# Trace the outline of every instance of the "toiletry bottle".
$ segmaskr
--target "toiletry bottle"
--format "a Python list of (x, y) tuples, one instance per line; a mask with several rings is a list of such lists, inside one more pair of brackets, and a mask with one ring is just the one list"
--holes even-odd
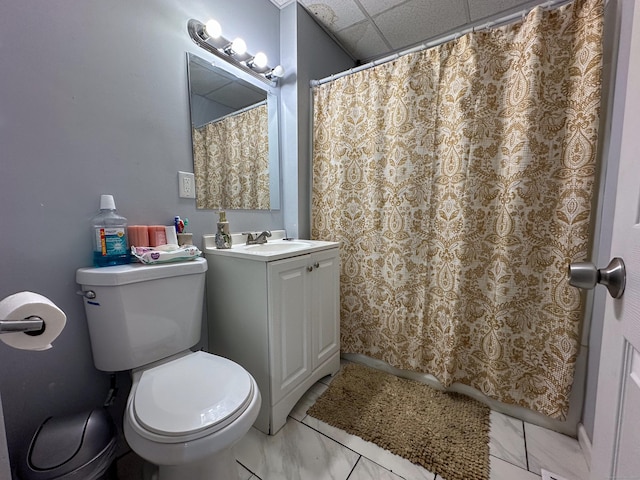
[(94, 242), (93, 251), (93, 262), (94, 266), (99, 267), (126, 264), (130, 263), (130, 253), (127, 247), (127, 220), (116, 213), (115, 203), (112, 195), (101, 195), (100, 204), (100, 212), (92, 219), (92, 226)]
[(181, 216), (175, 216), (174, 218), (174, 222), (175, 230), (177, 234), (183, 233), (185, 225), (185, 224), (180, 217)]
[(219, 220), (217, 223), (217, 230), (215, 238), (216, 247), (219, 249), (227, 249), (231, 248), (232, 244), (232, 240), (229, 231), (229, 223), (226, 219), (226, 213), (223, 211), (219, 211)]

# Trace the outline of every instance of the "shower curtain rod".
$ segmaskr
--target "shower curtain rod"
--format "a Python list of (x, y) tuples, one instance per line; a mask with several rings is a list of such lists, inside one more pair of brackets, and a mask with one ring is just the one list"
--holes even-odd
[[(387, 63), (407, 54), (414, 53), (434, 47), (455, 39), (468, 33), (485, 30), (495, 26), (502, 26), (524, 17), (535, 8), (540, 7), (544, 8), (557, 7), (569, 3), (574, 0), (548, 0), (548, 1), (513, 14), (508, 15), (486, 23), (483, 23), (469, 27), (459, 32), (445, 36), (437, 37), (432, 40), (405, 50), (370, 62), (330, 76), (317, 80), (311, 80), (310, 83), (311, 88), (324, 84), (351, 74), (371, 68), (382, 64)], [(609, 0), (605, 0), (605, 5), (608, 1)]]
[(233, 112), (227, 114), (218, 118), (205, 123), (199, 126), (193, 128), (201, 128), (207, 125), (216, 123), (226, 119), (233, 116), (241, 114), (253, 109), (267, 104), (267, 99), (261, 101), (243, 108)]

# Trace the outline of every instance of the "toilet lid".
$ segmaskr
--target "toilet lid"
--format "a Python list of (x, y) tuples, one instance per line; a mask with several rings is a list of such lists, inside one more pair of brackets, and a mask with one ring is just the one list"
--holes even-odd
[(253, 387), (251, 378), (247, 371), (239, 365), (227, 359), (202, 352), (196, 352), (144, 371), (137, 386), (133, 402), (135, 416), (139, 423), (147, 429), (158, 434), (173, 436), (184, 435), (212, 428), (217, 429), (222, 428), (231, 422), (246, 409), (253, 395)]

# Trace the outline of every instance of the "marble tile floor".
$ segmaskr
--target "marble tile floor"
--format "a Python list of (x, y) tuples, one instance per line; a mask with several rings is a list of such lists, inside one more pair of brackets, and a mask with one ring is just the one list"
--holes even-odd
[[(235, 448), (241, 480), (447, 480), (426, 470), (371, 443), (308, 416), (305, 412), (327, 388), (332, 377), (326, 377), (314, 385), (293, 409), (284, 428), (274, 436), (268, 436), (252, 428)], [(589, 476), (588, 468), (577, 441), (572, 438), (492, 411), (490, 438), (490, 480), (541, 480), (541, 469), (545, 469), (569, 480), (587, 480)], [(133, 453), (128, 453), (118, 459), (118, 480), (142, 480), (142, 461)]]

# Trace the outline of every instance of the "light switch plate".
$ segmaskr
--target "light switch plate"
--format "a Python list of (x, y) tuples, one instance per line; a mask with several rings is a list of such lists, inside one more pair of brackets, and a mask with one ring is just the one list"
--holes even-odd
[(186, 172), (178, 171), (179, 195), (180, 198), (195, 198), (195, 184), (194, 173)]

